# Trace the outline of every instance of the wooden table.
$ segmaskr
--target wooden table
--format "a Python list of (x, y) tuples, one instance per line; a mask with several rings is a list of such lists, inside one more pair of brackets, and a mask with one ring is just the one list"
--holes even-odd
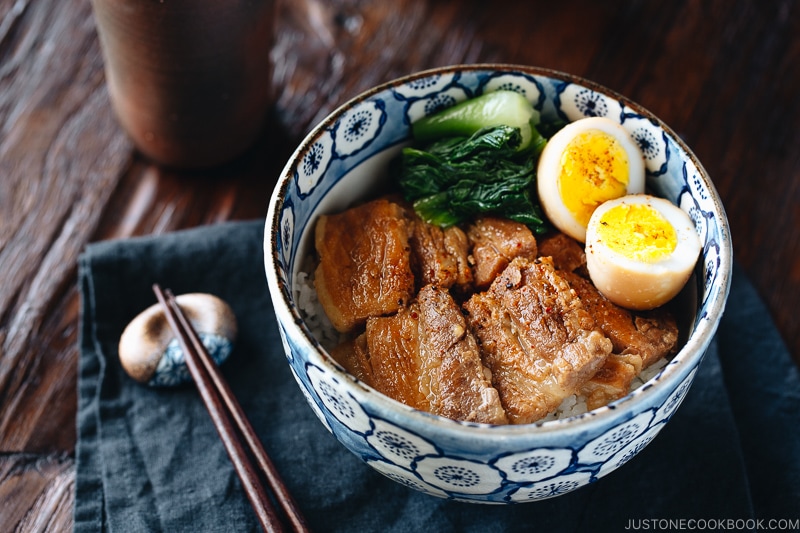
[(295, 146), (312, 125), (339, 104), (368, 87), (420, 69), (456, 63), (505, 62), (548, 67), (590, 78), (639, 102), (674, 128), (691, 146), (716, 183), (730, 218), (736, 258), (763, 296), (796, 361), (800, 362), (800, 330), (796, 308), (800, 293), (800, 3), (789, 0), (726, 0), (651, 2), (626, 0), (567, 0), (552, 3), (400, 0), (385, 2), (287, 0), (279, 5), (273, 56), (277, 100), (264, 134), (255, 147), (240, 160), (212, 171), (188, 173), (162, 170), (137, 155), (109, 108), (102, 61), (89, 0), (0, 0), (0, 505), (0, 522), (4, 530), (70, 530), (74, 495), (78, 301), (76, 259), (88, 242), (157, 233), (226, 220), (264, 218), (274, 179)]

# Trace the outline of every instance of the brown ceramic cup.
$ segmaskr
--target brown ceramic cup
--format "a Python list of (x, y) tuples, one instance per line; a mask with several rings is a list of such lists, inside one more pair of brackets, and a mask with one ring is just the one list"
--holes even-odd
[(119, 121), (143, 154), (160, 164), (185, 168), (214, 166), (234, 158), (251, 146), (262, 129), (270, 103), (270, 52), (273, 34), (274, 0), (91, 0), (104, 60), (107, 85), (112, 103)]

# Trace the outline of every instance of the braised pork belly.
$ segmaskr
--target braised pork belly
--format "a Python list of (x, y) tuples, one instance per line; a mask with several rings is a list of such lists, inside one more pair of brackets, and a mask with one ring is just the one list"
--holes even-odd
[(674, 354), (678, 338), (678, 329), (674, 317), (663, 308), (648, 312), (633, 312), (616, 305), (603, 296), (589, 280), (572, 272), (562, 272), (564, 277), (575, 291), (587, 310), (593, 317), (603, 332), (613, 342), (614, 353), (630, 353), (639, 355), (642, 360), (642, 368), (646, 368), (660, 359)]
[(646, 313), (633, 312), (616, 305), (603, 296), (586, 276), (585, 265), (585, 255), (580, 244), (566, 234), (556, 233), (542, 240), (539, 247), (540, 254), (550, 256), (564, 278), (576, 292), (584, 307), (594, 319), (597, 325), (612, 342), (613, 352), (598, 372), (581, 389), (579, 393), (585, 397), (590, 410), (607, 404), (628, 394), (632, 381), (640, 372), (662, 358), (674, 354), (678, 338), (678, 328), (672, 315), (662, 308)]
[(492, 380), (499, 393), (511, 423), (528, 423), (538, 420), (559, 406), (565, 398), (575, 393), (601, 368), (612, 349), (612, 345), (585, 310), (576, 294), (558, 273), (548, 257), (533, 261), (516, 257), (485, 292), (475, 294), (465, 305), (469, 324), (479, 340), (485, 363), (492, 372)]
[(365, 324), (368, 317), (388, 315), (397, 311), (414, 297), (415, 279), (412, 271), (409, 241), (413, 224), (402, 207), (385, 199), (378, 199), (337, 214), (320, 217), (315, 228), (315, 244), (319, 259), (314, 281), (319, 301), (334, 327), (341, 332), (349, 332)]
[(592, 379), (580, 390), (587, 400), (587, 408), (592, 409), (605, 405), (628, 394), (632, 381), (642, 370), (663, 358), (673, 354), (677, 345), (678, 331), (674, 318), (663, 310), (656, 310), (645, 315), (631, 312), (612, 303), (603, 296), (589, 280), (570, 272), (563, 272), (564, 276), (581, 299), (586, 309), (595, 319), (601, 330), (612, 341), (614, 353)]
[(556, 269), (569, 272), (578, 271), (584, 274), (586, 265), (586, 256), (583, 246), (577, 241), (565, 234), (560, 232), (555, 232), (545, 236), (538, 240), (538, 256), (552, 257), (551, 258)]
[(314, 237), (319, 259), (314, 281), (319, 301), (335, 328), (349, 337), (330, 353), (349, 373), (382, 393), (412, 407), (452, 419), (491, 424), (536, 422), (557, 409), (571, 394), (583, 397), (589, 410), (626, 396), (635, 377), (646, 367), (676, 352), (678, 332), (675, 320), (665, 308), (644, 313), (628, 311), (608, 301), (589, 281), (583, 245), (562, 233), (553, 233), (538, 239), (522, 224), (496, 217), (482, 217), (463, 227), (440, 228), (423, 221), (402, 200), (382, 198), (319, 220)]
[(481, 217), (469, 226), (467, 232), (472, 248), (471, 259), (474, 269), (475, 287), (480, 290), (486, 289), (514, 258), (519, 257), (534, 259), (537, 255), (537, 242), (531, 231), (523, 224), (505, 219), (493, 217)]
[(447, 290), (428, 284), (421, 289), (415, 301), (392, 316), (371, 318), (367, 321), (365, 333), (356, 339), (333, 350), (332, 355), (349, 371), (377, 390), (412, 407), (457, 420), (491, 424), (504, 424), (508, 422), (497, 392), (491, 383), (489, 372), (483, 365), (476, 341), (468, 329), (461, 311)]
[(618, 354), (612, 353), (608, 357), (601, 368), (585, 383), (580, 387), (579, 394), (585, 398), (588, 411), (603, 406), (628, 394), (633, 380), (642, 370), (641, 357), (637, 354)]
[(413, 223), (413, 231), (411, 236), (412, 266), (416, 275), (418, 288), (431, 284), (448, 289), (452, 287), (461, 292), (466, 292), (470, 290), (473, 282), (473, 274), (468, 261), (470, 243), (466, 234), (457, 226), (452, 226), (444, 229), (426, 222), (416, 216)]

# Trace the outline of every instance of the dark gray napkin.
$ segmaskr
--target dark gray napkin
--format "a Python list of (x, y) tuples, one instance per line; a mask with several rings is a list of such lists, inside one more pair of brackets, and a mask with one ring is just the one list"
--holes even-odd
[(636, 458), (598, 482), (561, 497), (528, 504), (492, 506), (447, 501), (421, 494), (381, 476), (343, 448), (315, 417), (298, 388), (286, 364), (265, 280), (262, 257), (263, 220), (222, 224), (160, 236), (91, 244), (80, 259), (81, 321), (75, 531), (256, 531), (258, 525), (205, 409), (191, 384), (175, 391), (152, 390), (131, 381), (123, 372), (117, 359), (117, 342), (124, 327), (136, 314), (156, 301), (150, 286), (156, 282), (178, 294), (198, 291), (216, 294), (230, 303), (239, 319), (240, 335), (232, 356), (221, 368), (314, 531), (577, 531), (640, 528), (649, 520), (793, 518), (800, 498), (800, 378), (767, 313), (747, 280), (737, 270), (725, 318), (685, 402), (659, 436)]

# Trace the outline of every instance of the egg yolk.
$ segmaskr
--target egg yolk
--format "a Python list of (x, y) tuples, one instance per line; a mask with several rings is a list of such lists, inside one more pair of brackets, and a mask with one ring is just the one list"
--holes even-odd
[(629, 166), (627, 154), (620, 142), (614, 136), (599, 130), (589, 130), (576, 135), (570, 142), (562, 153), (560, 174), (558, 179), (560, 195), (565, 206), (580, 224), (586, 227), (592, 214), (599, 204), (605, 201), (623, 196), (627, 193), (629, 177)]
[(598, 239), (610, 249), (632, 260), (649, 263), (655, 263), (669, 256), (675, 249), (677, 245), (677, 234), (673, 226), (657, 210), (650, 206), (642, 204), (622, 204), (609, 210), (601, 216), (597, 231)]

